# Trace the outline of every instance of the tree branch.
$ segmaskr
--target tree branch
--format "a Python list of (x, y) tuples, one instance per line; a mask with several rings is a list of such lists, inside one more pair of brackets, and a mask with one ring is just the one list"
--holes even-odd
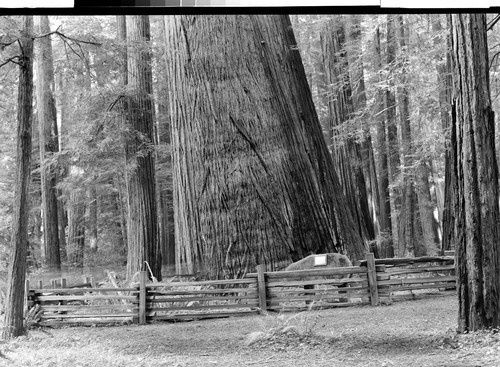
[(500, 14), (498, 14), (495, 18), (491, 20), (489, 24), (487, 26), (487, 31), (491, 30), (494, 26), (500, 19)]
[(16, 59), (20, 60), (20, 56), (14, 56), (8, 59), (4, 62), (0, 64), (0, 68), (11, 62), (16, 64), (18, 65), (22, 65), (17, 61), (13, 61)]
[(58, 35), (60, 38), (68, 40), (75, 42), (79, 44), (81, 43), (93, 45), (97, 46), (101, 46), (103, 44), (101, 43), (95, 42), (77, 39), (72, 37), (67, 36), (59, 31), (59, 30), (61, 26), (59, 26), (56, 30), (45, 34), (33, 37), (33, 39), (43, 38), (52, 35)]
[(490, 70), (496, 58), (499, 56), (500, 52), (496, 52), (498, 53), (495, 53), (491, 59), (489, 67)]
[(124, 95), (120, 95), (115, 101), (111, 103), (107, 110), (107, 111), (111, 111), (118, 102), (125, 97)]
[(3, 42), (3, 37), (0, 37), (0, 51), (2, 51), (7, 47), (11, 45), (16, 42), (17, 42), (17, 39), (9, 42)]

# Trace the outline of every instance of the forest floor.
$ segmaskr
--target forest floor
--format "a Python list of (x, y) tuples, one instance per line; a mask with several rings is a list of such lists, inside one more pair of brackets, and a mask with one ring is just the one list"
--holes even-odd
[(457, 302), (454, 293), (443, 296), (407, 301), (400, 301), (387, 305), (375, 307), (368, 306), (303, 312), (299, 314), (281, 313), (257, 316), (172, 323), (158, 323), (144, 326), (82, 327), (30, 330), (27, 335), (10, 342), (0, 343), (0, 366), (170, 366), (389, 366), (500, 366), (500, 333), (492, 331), (457, 335), (455, 331), (457, 320)]

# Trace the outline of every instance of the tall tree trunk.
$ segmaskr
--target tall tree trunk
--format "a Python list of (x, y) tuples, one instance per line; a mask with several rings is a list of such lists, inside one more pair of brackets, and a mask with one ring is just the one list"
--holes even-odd
[[(457, 183), (452, 179), (451, 175), (456, 164), (449, 141), (452, 139), (447, 139), (445, 154), (445, 171), (444, 204), (442, 215), (442, 251), (455, 249), (455, 236), (454, 232), (455, 224), (455, 217), (454, 213), (456, 196), (458, 192)], [(447, 52), (443, 63), (438, 66), (439, 100), (442, 130), (446, 132), (451, 129), (451, 117), (452, 93), (453, 85), (452, 76), (451, 57), (450, 52)], [(448, 46), (448, 50), (451, 50), (450, 35), (448, 35), (447, 40)], [(441, 24), (435, 26), (436, 31), (441, 30)], [(451, 131), (450, 135), (455, 132)]]
[[(69, 118), (68, 120), (69, 112), (68, 103), (69, 103), (67, 76), (63, 69), (57, 74), (58, 78), (57, 86), (59, 90), (59, 94), (60, 98), (58, 98), (60, 115), (58, 133), (59, 150), (62, 151), (67, 144), (67, 140), (66, 136), (68, 131)], [(58, 216), (59, 238), (59, 243), (61, 262), (67, 261), (66, 244), (66, 226), (68, 225), (67, 214), (65, 207), (65, 199), (63, 199), (66, 193), (61, 189), (57, 189), (58, 201)], [(58, 162), (59, 170), (58, 178), (60, 182), (67, 176), (68, 166), (62, 162)]]
[(97, 191), (95, 185), (91, 185), (91, 186), (88, 190), (88, 214), (89, 232), (88, 236), (89, 242), (89, 248), (92, 252), (96, 252), (98, 248), (98, 202)]
[(12, 232), (8, 272), (8, 278), (5, 307), (5, 315), (2, 334), (2, 339), (8, 339), (22, 335), (24, 331), (23, 321), (24, 317), (24, 298), (25, 294), (24, 287), (26, 271), (26, 261), (28, 242), (29, 194), (31, 159), (32, 130), (33, 72), (32, 64), (33, 60), (33, 16), (24, 16), (20, 43), (21, 49), (21, 54), (18, 61), (19, 69), (17, 121), (17, 150), (15, 179), (16, 181), (12, 225)]
[[(391, 213), (398, 213), (401, 209), (401, 191), (398, 186), (398, 177), (400, 174), (400, 156), (398, 138), (396, 115), (396, 100), (394, 90), (395, 87), (394, 74), (390, 73), (387, 81), (388, 87), (385, 92), (385, 105), (387, 133), (388, 160), (389, 176), (389, 184), (392, 188), (391, 193), (393, 207)], [(386, 63), (389, 70), (393, 70), (396, 57), (395, 17), (395, 14), (388, 14), (386, 26), (387, 28), (387, 40)], [(399, 224), (397, 220), (392, 224), (396, 234), (399, 233)], [(404, 256), (405, 249), (401, 249), (398, 244), (398, 250), (396, 255), (401, 257)]]
[(113, 213), (115, 219), (114, 221), (115, 225), (113, 246), (117, 249), (120, 255), (124, 255), (126, 259), (127, 249), (126, 220), (126, 209), (124, 203), (121, 196), (123, 191), (121, 188), (120, 182), (117, 180), (113, 180), (112, 185), (117, 189), (110, 194), (110, 200)]
[[(61, 266), (59, 243), (58, 206), (57, 193), (57, 175), (55, 170), (48, 162), (54, 153), (58, 151), (56, 108), (53, 94), (54, 88), (54, 72), (52, 56), (52, 48), (50, 36), (46, 36), (38, 39), (35, 44), (36, 54), (36, 91), (39, 134), (40, 160), (44, 233), (45, 265), (50, 270), (59, 270)], [(40, 16), (35, 18), (36, 22), (35, 26), (39, 34), (46, 34), (50, 32), (48, 16)]]
[[(156, 200), (154, 145), (154, 129), (152, 95), (152, 84), (151, 55), (144, 45), (137, 46), (138, 42), (150, 42), (150, 29), (148, 16), (127, 16), (126, 20), (128, 48), (128, 78), (127, 123), (128, 129), (126, 141), (128, 212), (128, 244), (127, 279), (131, 279), (141, 269), (152, 270), (150, 275), (161, 281), (161, 254), (158, 238), (158, 222)], [(145, 261), (149, 267), (145, 267)]]
[(404, 20), (402, 15), (397, 15), (396, 20), (397, 36), (397, 40), (396, 44), (398, 45), (400, 70), (397, 90), (401, 132), (401, 142), (403, 155), (402, 190), (402, 203), (399, 214), (398, 237), (398, 255), (402, 257), (409, 253), (415, 256), (426, 256), (426, 249), (422, 242), (416, 235), (416, 198), (413, 167), (414, 163), (414, 151), (412, 139), (411, 125), (410, 121), (408, 81), (407, 72), (405, 64), (407, 63), (405, 34), (405, 27)]
[[(68, 229), (68, 238), (66, 246), (66, 256), (69, 265), (78, 268), (83, 268), (85, 259), (85, 252), (86, 220), (85, 216), (87, 199), (85, 189), (78, 187), (74, 187), (66, 194), (68, 198), (67, 203)], [(85, 74), (77, 77), (76, 83), (80, 89), (80, 93), (76, 93), (68, 100), (76, 106), (83, 104), (89, 95), (89, 87), (90, 79)], [(72, 158), (68, 170), (68, 175), (70, 180), (77, 181), (81, 180), (84, 173), (83, 168), (79, 166), (78, 158)], [(74, 118), (74, 114), (73, 109), (69, 108), (60, 111), (65, 113), (61, 115), (62, 121), (67, 127)]]
[(314, 107), (301, 60), (288, 16), (227, 15), (223, 16), (176, 16), (168, 19), (173, 120), (172, 131), (173, 138), (176, 238), (179, 264), (187, 264), (189, 271), (206, 270), (211, 278), (240, 277), (260, 263), (267, 265), (270, 270), (280, 268), (287, 262), (300, 259), (311, 253), (343, 252), (355, 259), (363, 257), (366, 246), (359, 234), (339, 183)]
[[(159, 208), (161, 224), (160, 229), (160, 238), (163, 264), (166, 265), (172, 274), (175, 270), (175, 243), (174, 224), (172, 174), (173, 170), (172, 164), (171, 143), (171, 128), (170, 107), (168, 102), (169, 98), (162, 100), (158, 100), (158, 122), (158, 141), (162, 148), (160, 148), (160, 157), (158, 164), (160, 171), (157, 170), (159, 184), (158, 188), (159, 194)], [(160, 68), (164, 70), (161, 74), (162, 78), (158, 85), (162, 86), (161, 95), (169, 95), (170, 91), (166, 88), (168, 64), (169, 61), (165, 54), (161, 60)], [(165, 17), (162, 17), (160, 26), (161, 30), (160, 35), (160, 42), (165, 45), (167, 41), (166, 37), (165, 22)]]
[(345, 38), (344, 19), (340, 16), (336, 16), (327, 21), (320, 34), (323, 60), (325, 67), (326, 82), (329, 87), (329, 96), (328, 107), (330, 112), (328, 120), (329, 142), (332, 146), (332, 154), (343, 191), (352, 210), (361, 237), (370, 240), (375, 239), (373, 224), (370, 214), (365, 178), (362, 166), (361, 145), (352, 137), (353, 133), (346, 128), (346, 122), (353, 118), (355, 113), (352, 94), (348, 60), (345, 50)]
[[(376, 173), (376, 167), (372, 143), (372, 138), (370, 130), (370, 120), (365, 111), (367, 102), (365, 86), (364, 69), (362, 54), (361, 15), (351, 15), (347, 17), (346, 48), (349, 59), (353, 105), (356, 112), (356, 118), (361, 124), (362, 137), (360, 146), (361, 162), (360, 161), (365, 180), (368, 205), (373, 227), (373, 235), (378, 238), (380, 229), (379, 224), (380, 202), (378, 188), (378, 183)], [(378, 255), (378, 249), (372, 246), (372, 250)]]
[(39, 137), (38, 128), (38, 122), (35, 114), (32, 119), (31, 130), (32, 136), (32, 140), (30, 186), (30, 194), (29, 203), (30, 209), (30, 216), (28, 222), (30, 226), (28, 238), (30, 245), (36, 247), (39, 255), (37, 264), (43, 267), (44, 257), (43, 234), (43, 222), (41, 208), (41, 184), (40, 161), (40, 157), (38, 137)]
[[(119, 65), (120, 84), (124, 89), (128, 83), (128, 71), (127, 64), (128, 60), (126, 44), (127, 35), (126, 18), (123, 14), (116, 16), (116, 23), (117, 31), (116, 38), (118, 46), (119, 54), (117, 58)], [(114, 178), (114, 184), (117, 188), (118, 193), (117, 204), (120, 214), (120, 227), (123, 241), (124, 241), (128, 249), (128, 224), (127, 219), (128, 209), (126, 180), (119, 176)], [(120, 120), (121, 131), (126, 131), (126, 118), (127, 110), (126, 99), (122, 97)], [(126, 162), (125, 151), (123, 157), (124, 166), (126, 166)], [(125, 253), (128, 252), (126, 248)], [(123, 143), (125, 146), (125, 141)]]
[(489, 69), (486, 23), (486, 14), (458, 14), (451, 17), (451, 39), (453, 54), (454, 112), (452, 116), (452, 127), (456, 132), (452, 143), (455, 167), (452, 173), (452, 180), (457, 183), (458, 191), (455, 210), (456, 215), (455, 230), (456, 235), (459, 308), (458, 317), (460, 331), (472, 331), (485, 328), (498, 328), (500, 324), (500, 253), (498, 247), (500, 231), (498, 184), (498, 170), (495, 147), (495, 124), (490, 98)]
[[(86, 197), (85, 192), (78, 188), (71, 191), (69, 195), (68, 206), (68, 230), (67, 253), (67, 257), (69, 265), (78, 268), (82, 268), (84, 264), (85, 234), (85, 203)], [(70, 175), (79, 175), (84, 172), (76, 166), (71, 166), (70, 171)]]
[[(377, 170), (379, 177), (379, 181), (378, 185), (379, 191), (379, 200), (380, 214), (379, 218), (380, 234), (380, 249), (379, 253), (382, 258), (392, 258), (394, 253), (390, 198), (389, 182), (388, 153), (386, 126), (386, 114), (383, 112), (385, 108), (385, 92), (380, 88), (376, 90), (375, 103), (376, 107), (375, 116), (377, 123), (377, 133), (378, 165)], [(380, 46), (380, 31), (377, 26), (374, 36), (374, 70), (382, 70), (382, 60)], [(381, 77), (379, 82), (382, 82)]]
[(425, 162), (421, 162), (416, 172), (417, 182), (417, 198), (424, 245), (426, 248), (427, 255), (434, 256), (438, 254), (439, 239), (438, 224), (434, 216), (434, 211), (436, 204), (431, 195), (429, 180), (429, 165)]

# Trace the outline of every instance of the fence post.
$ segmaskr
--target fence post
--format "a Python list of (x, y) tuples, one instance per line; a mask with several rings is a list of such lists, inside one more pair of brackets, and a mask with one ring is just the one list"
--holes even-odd
[(67, 284), (67, 282), (66, 278), (61, 278), (61, 287), (62, 289), (66, 288)]
[(373, 253), (368, 252), (366, 253), (367, 267), (367, 275), (370, 294), (371, 305), (376, 306), (379, 302), (378, 291), (375, 262), (374, 255)]
[(267, 309), (266, 287), (264, 269), (264, 265), (259, 265), (256, 267), (257, 273), (257, 283), (259, 302), (260, 314), (264, 313)]
[(143, 325), (146, 324), (146, 294), (147, 296), (146, 284), (148, 277), (148, 275), (146, 271), (141, 271), (140, 274), (139, 296), (139, 324)]
[(93, 278), (92, 276), (88, 277), (89, 276), (84, 276), (83, 279), (84, 283), (86, 283), (90, 284), (91, 288), (93, 288)]
[(38, 282), (38, 287), (39, 289), (43, 289), (43, 282), (44, 281), (40, 280)]

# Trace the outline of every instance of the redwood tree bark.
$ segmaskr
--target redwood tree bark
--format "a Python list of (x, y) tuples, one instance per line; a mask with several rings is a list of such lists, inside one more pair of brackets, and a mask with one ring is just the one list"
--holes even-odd
[(365, 111), (367, 102), (365, 86), (364, 65), (362, 51), (362, 41), (361, 22), (362, 16), (358, 14), (347, 16), (346, 38), (347, 42), (345, 46), (349, 61), (353, 104), (356, 112), (356, 116), (357, 120), (361, 126), (362, 136), (360, 149), (361, 157), (361, 165), (365, 179), (368, 205), (373, 225), (374, 236), (378, 237), (380, 228), (379, 229), (380, 202), (378, 190), (378, 185), (372, 139), (370, 128), (371, 124), (371, 119)]
[[(127, 279), (131, 279), (141, 269), (149, 270), (156, 279), (161, 280), (161, 252), (159, 247), (155, 176), (153, 107), (151, 96), (153, 92), (152, 85), (151, 55), (147, 48), (150, 37), (150, 28), (148, 16), (126, 16), (127, 44), (128, 94), (126, 100), (126, 119), (128, 131), (126, 141), (127, 179), (128, 205), (128, 244)], [(146, 261), (149, 267), (145, 266)]]
[(343, 252), (355, 259), (362, 257), (366, 247), (359, 234), (339, 183), (314, 107), (301, 60), (288, 16), (282, 15), (226, 15), (222, 16), (177, 16), (168, 18), (168, 35), (171, 65), (170, 88), (171, 92), (174, 170), (177, 264), (187, 266), (188, 271), (205, 270), (211, 278), (241, 277), (260, 263), (274, 270), (312, 253)]
[[(450, 130), (450, 138), (446, 140), (445, 163), (445, 179), (444, 196), (442, 214), (442, 251), (455, 249), (455, 217), (454, 213), (455, 207), (455, 202), (458, 188), (456, 187), (457, 183), (452, 179), (451, 175), (456, 165), (454, 161), (453, 148), (450, 142), (456, 142), (456, 138), (452, 140), (452, 135), (456, 133), (451, 127), (452, 88), (453, 89), (451, 57), (450, 52), (447, 51), (444, 62), (438, 65), (439, 101), (441, 120), (441, 126), (444, 132)], [(450, 34), (447, 40), (449, 50), (451, 51)], [(441, 30), (441, 24), (435, 26), (436, 30)]]
[[(161, 147), (159, 157), (157, 162), (159, 169), (157, 169), (158, 177), (159, 204), (160, 238), (163, 264), (167, 266), (169, 272), (175, 273), (175, 247), (174, 224), (173, 196), (172, 175), (173, 170), (171, 148), (171, 118), (170, 107), (168, 99), (158, 100), (158, 143)], [(162, 87), (158, 94), (169, 95), (170, 91), (166, 87), (166, 83), (168, 79), (168, 58), (165, 53), (159, 63), (159, 67), (163, 69), (160, 73), (161, 79), (158, 85)], [(159, 42), (166, 44), (165, 17), (162, 17), (160, 27), (160, 37)]]
[[(389, 183), (392, 187), (391, 194), (392, 213), (397, 212), (401, 209), (401, 191), (398, 187), (397, 180), (400, 173), (400, 157), (396, 116), (396, 105), (394, 75), (389, 75), (387, 82), (388, 86), (385, 91), (385, 102), (387, 137), (388, 160), (389, 178)], [(386, 25), (387, 36), (386, 47), (386, 64), (390, 71), (393, 69), (396, 57), (395, 18), (395, 14), (388, 14)], [(397, 220), (392, 222), (394, 233), (398, 233), (399, 224)], [(396, 246), (397, 251), (396, 255), (402, 257), (405, 251)]]
[[(52, 55), (52, 48), (50, 36), (38, 38), (35, 43), (36, 57), (36, 85), (37, 113), (39, 132), (39, 141), (42, 199), (44, 246), (44, 265), (51, 270), (58, 270), (61, 266), (59, 243), (58, 206), (57, 193), (57, 175), (54, 167), (47, 162), (58, 149), (58, 140), (56, 107), (53, 92), (55, 87), (54, 78), (54, 71)], [(42, 35), (50, 32), (50, 28), (48, 16), (37, 16), (35, 25), (38, 33)]]
[(402, 190), (402, 203), (399, 214), (398, 237), (398, 255), (402, 257), (408, 254), (416, 256), (425, 256), (427, 253), (426, 248), (417, 234), (417, 230), (420, 226), (416, 212), (415, 176), (412, 170), (414, 152), (410, 118), (408, 82), (407, 72), (405, 64), (408, 62), (405, 53), (406, 44), (405, 37), (405, 27), (404, 20), (402, 15), (397, 15), (396, 19), (397, 37), (397, 47), (399, 54), (400, 71), (398, 81), (397, 91), (401, 133), (401, 143), (403, 155)]
[[(391, 208), (389, 182), (388, 154), (386, 124), (386, 114), (383, 112), (385, 108), (385, 93), (380, 87), (376, 92), (375, 101), (376, 107), (375, 114), (375, 118), (377, 122), (377, 135), (378, 163), (377, 168), (379, 179), (378, 187), (379, 189), (379, 200), (380, 214), (379, 218), (380, 234), (380, 257), (385, 258), (390, 258), (394, 256), (393, 233), (392, 229)], [(380, 46), (380, 29), (377, 27), (374, 34), (374, 57), (373, 61), (375, 70), (382, 70), (382, 60)]]
[(352, 136), (352, 132), (346, 126), (348, 121), (353, 118), (355, 112), (349, 70), (348, 58), (345, 51), (345, 30), (343, 25), (344, 19), (340, 16), (336, 16), (326, 22), (320, 34), (323, 61), (328, 91), (328, 106), (329, 110), (327, 131), (330, 133), (328, 142), (331, 146), (332, 155), (340, 182), (349, 205), (352, 210), (361, 237), (370, 240), (375, 238), (373, 223), (370, 214), (366, 184), (361, 155), (362, 147)]
[(28, 241), (29, 193), (31, 158), (32, 131), (33, 73), (32, 63), (33, 59), (33, 16), (23, 16), (23, 23), (22, 38), (20, 39), (21, 53), (18, 63), (19, 69), (17, 123), (17, 149), (15, 178), (16, 182), (12, 222), (12, 232), (8, 272), (8, 277), (5, 307), (5, 315), (2, 334), (2, 339), (8, 339), (22, 335), (24, 331), (23, 321), (24, 315), (24, 287), (26, 271), (26, 261)]
[(455, 227), (457, 250), (457, 261), (459, 308), (459, 330), (464, 332), (491, 327), (500, 327), (500, 253), (498, 249), (500, 227), (498, 185), (498, 169), (495, 151), (495, 125), (490, 96), (489, 69), (486, 23), (486, 14), (458, 14), (451, 17), (451, 35), (453, 68), (454, 102), (452, 118), (452, 128), (455, 132), (452, 143), (455, 166), (451, 174), (452, 181), (457, 183), (457, 196), (455, 204), (456, 223)]

